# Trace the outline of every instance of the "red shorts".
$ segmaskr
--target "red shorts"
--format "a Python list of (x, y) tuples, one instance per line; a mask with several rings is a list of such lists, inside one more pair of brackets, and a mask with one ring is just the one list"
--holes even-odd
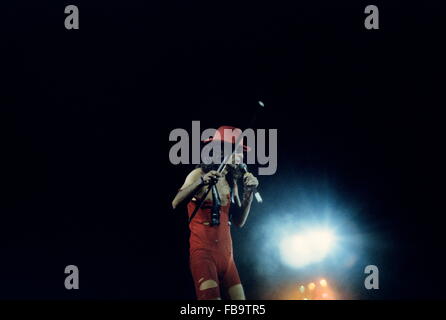
[[(202, 249), (203, 250), (195, 250), (190, 257), (190, 266), (194, 282), (196, 292), (198, 300), (204, 300), (215, 299), (221, 297), (220, 290), (222, 287), (226, 290), (235, 285), (241, 283), (237, 269), (232, 255), (226, 256), (219, 255), (218, 252), (214, 252)], [(207, 280), (213, 280), (217, 283), (217, 287), (200, 290), (200, 285)]]
[[(209, 226), (210, 216), (210, 202), (206, 201), (203, 206), (199, 209), (195, 217), (189, 225), (191, 231), (190, 238), (190, 266), (194, 282), (196, 292), (198, 300), (221, 298), (220, 289), (228, 289), (233, 286), (240, 283), (239, 275), (233, 258), (232, 245), (232, 240), (230, 232), (229, 211), (229, 196), (228, 198), (228, 206), (221, 206), (220, 219), (220, 226)], [(217, 287), (200, 290), (201, 283), (211, 279), (217, 283)], [(189, 217), (194, 209), (196, 204), (192, 201), (188, 205)]]

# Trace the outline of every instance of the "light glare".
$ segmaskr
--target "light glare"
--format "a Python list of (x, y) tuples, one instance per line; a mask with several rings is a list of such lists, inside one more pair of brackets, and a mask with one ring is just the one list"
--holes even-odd
[(291, 266), (299, 268), (323, 260), (327, 255), (335, 242), (335, 238), (332, 232), (328, 230), (314, 230), (286, 237), (280, 242), (280, 250), (283, 262)]

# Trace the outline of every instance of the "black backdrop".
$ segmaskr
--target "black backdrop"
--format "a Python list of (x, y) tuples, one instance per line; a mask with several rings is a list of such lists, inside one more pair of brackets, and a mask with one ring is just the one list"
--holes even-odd
[[(270, 210), (276, 201), (285, 201), (290, 182), (328, 180), (342, 197), (362, 204), (358, 220), (364, 232), (378, 234), (386, 244), (372, 250), (382, 275), (382, 290), (372, 293), (357, 288), (355, 298), (445, 297), (441, 275), (443, 243), (439, 159), (436, 154), (442, 149), (439, 91), (444, 87), (441, 68), (442, 8), (424, 2), (411, 6), (406, 2), (376, 3), (380, 10), (380, 30), (368, 31), (363, 26), (365, 2), (297, 1), (288, 3), (166, 2), (129, 1), (85, 2), (17, 1), (11, 5), (2, 4), (0, 51), (2, 56), (1, 122), (2, 160), (0, 298), (106, 298), (191, 299), (195, 297), (188, 267), (187, 226), (184, 206), (174, 213), (169, 204), (191, 166), (174, 166), (168, 162), (169, 132), (178, 127), (190, 130), (192, 120), (201, 120), (202, 129), (226, 124), (244, 127), (258, 100), (266, 104), (255, 126), (279, 129), (278, 171), (275, 176), (259, 178)], [(80, 30), (65, 31), (63, 9), (68, 3), (80, 6)], [(68, 263), (80, 267), (80, 291), (65, 291), (63, 270)], [(239, 267), (248, 297), (260, 298), (255, 289), (259, 279), (250, 279), (250, 265), (241, 258)], [(257, 215), (273, 214), (255, 205), (247, 229), (255, 233)], [(235, 251), (243, 252), (243, 230), (236, 231)]]

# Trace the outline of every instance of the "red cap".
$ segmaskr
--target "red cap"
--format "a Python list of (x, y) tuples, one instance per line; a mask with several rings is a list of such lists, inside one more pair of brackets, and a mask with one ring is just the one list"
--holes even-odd
[[(205, 140), (203, 142), (217, 141), (221, 141), (233, 144), (235, 144), (237, 140), (242, 132), (241, 129), (235, 127), (229, 126), (220, 126), (216, 131), (213, 137)], [(250, 151), (252, 149), (244, 144), (242, 148), (246, 151)], [(225, 130), (227, 130), (227, 132), (225, 135)]]

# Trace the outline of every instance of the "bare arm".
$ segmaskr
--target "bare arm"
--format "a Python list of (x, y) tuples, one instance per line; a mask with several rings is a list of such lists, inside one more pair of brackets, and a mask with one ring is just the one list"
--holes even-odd
[[(240, 210), (234, 215), (234, 223), (240, 228), (244, 226), (248, 217), (250, 211), (251, 205), (253, 198), (253, 188), (258, 186), (258, 180), (250, 173), (246, 173), (244, 176), (244, 187), (243, 198), (241, 204)], [(239, 197), (237, 190), (236, 197)]]
[(172, 202), (172, 206), (174, 210), (180, 203), (181, 203), (187, 199), (189, 199), (199, 192), (202, 187), (209, 184), (212, 180), (213, 181), (217, 180), (222, 177), (221, 174), (215, 171), (211, 171), (203, 175), (202, 169), (198, 168), (190, 172), (185, 181), (183, 185), (179, 190)]

